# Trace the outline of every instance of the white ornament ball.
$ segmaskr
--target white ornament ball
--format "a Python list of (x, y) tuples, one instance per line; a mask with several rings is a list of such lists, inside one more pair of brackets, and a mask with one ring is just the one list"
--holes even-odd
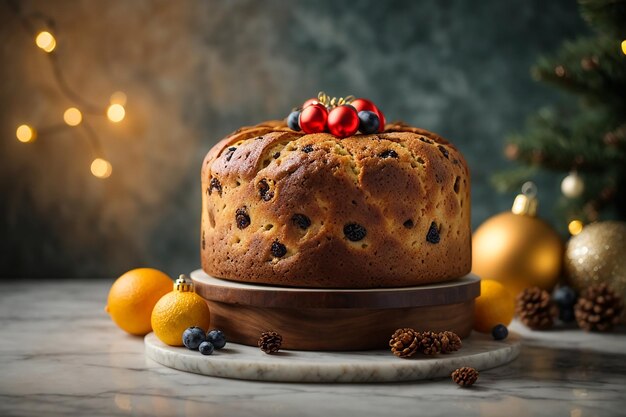
[(564, 178), (561, 184), (561, 190), (564, 195), (569, 198), (577, 198), (581, 196), (585, 188), (584, 180), (576, 173), (572, 172)]

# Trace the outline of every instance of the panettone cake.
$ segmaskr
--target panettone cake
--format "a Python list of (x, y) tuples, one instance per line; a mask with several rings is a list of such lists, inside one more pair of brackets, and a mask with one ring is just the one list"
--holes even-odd
[[(210, 150), (203, 163), (201, 176), (202, 184), (201, 257), (203, 270), (211, 276), (235, 281), (297, 287), (340, 288), (371, 288), (411, 286), (454, 279), (469, 273), (471, 267), (470, 214), (470, 184), (468, 167), (461, 154), (451, 143), (431, 132), (399, 123), (384, 124), (384, 116), (378, 110), (367, 112), (349, 100), (337, 103), (324, 102), (313, 100), (308, 105), (324, 107), (328, 113), (320, 128), (315, 128), (316, 114), (303, 121), (307, 107), (300, 109), (286, 121), (273, 121), (239, 129), (222, 140)], [(374, 133), (362, 134), (372, 128), (362, 128), (355, 132), (352, 112), (362, 119), (372, 112), (379, 117)], [(345, 108), (341, 114), (332, 115), (335, 108)]]

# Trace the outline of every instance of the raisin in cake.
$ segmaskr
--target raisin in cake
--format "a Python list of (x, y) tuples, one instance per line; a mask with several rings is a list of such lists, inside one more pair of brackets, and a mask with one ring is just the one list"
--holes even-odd
[(327, 133), (307, 134), (291, 130), (283, 122), (275, 121), (241, 129), (228, 136), (211, 149), (204, 161), (202, 169), (202, 189), (201, 259), (203, 271), (213, 276), (237, 281), (299, 287), (340, 288), (368, 288), (409, 286), (448, 280), (468, 274), (471, 266), (469, 171), (462, 155), (452, 144), (432, 132), (399, 124), (388, 124), (382, 133), (339, 139)]

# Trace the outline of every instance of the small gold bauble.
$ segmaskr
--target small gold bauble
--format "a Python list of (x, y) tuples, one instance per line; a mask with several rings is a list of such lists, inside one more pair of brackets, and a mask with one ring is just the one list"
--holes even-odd
[(545, 222), (535, 216), (537, 204), (534, 194), (523, 193), (517, 196), (511, 212), (504, 212), (488, 219), (474, 232), (472, 240), (472, 272), (484, 279), (491, 279), (501, 282), (514, 296), (526, 288), (537, 286), (548, 291), (552, 290), (560, 276), (563, 252), (563, 242), (555, 230)]
[(615, 291), (626, 299), (626, 223), (617, 221), (607, 221), (586, 225), (578, 235), (571, 237), (566, 247), (564, 266), (571, 285), (580, 292), (592, 284), (605, 282)]

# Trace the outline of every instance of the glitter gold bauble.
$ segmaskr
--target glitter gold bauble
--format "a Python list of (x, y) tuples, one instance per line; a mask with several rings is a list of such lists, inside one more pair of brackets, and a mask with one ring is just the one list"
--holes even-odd
[(617, 221), (605, 221), (586, 225), (579, 234), (570, 238), (566, 248), (564, 266), (571, 285), (580, 292), (591, 285), (605, 282), (615, 291), (626, 299), (626, 223)]
[(488, 219), (474, 232), (472, 240), (472, 272), (484, 279), (492, 279), (500, 282), (515, 296), (524, 289), (535, 286), (550, 291), (556, 284), (560, 276), (563, 252), (563, 242), (555, 230), (544, 221), (536, 217), (537, 202), (534, 185), (526, 183), (523, 189), (523, 193), (517, 196), (511, 211), (502, 213)]

